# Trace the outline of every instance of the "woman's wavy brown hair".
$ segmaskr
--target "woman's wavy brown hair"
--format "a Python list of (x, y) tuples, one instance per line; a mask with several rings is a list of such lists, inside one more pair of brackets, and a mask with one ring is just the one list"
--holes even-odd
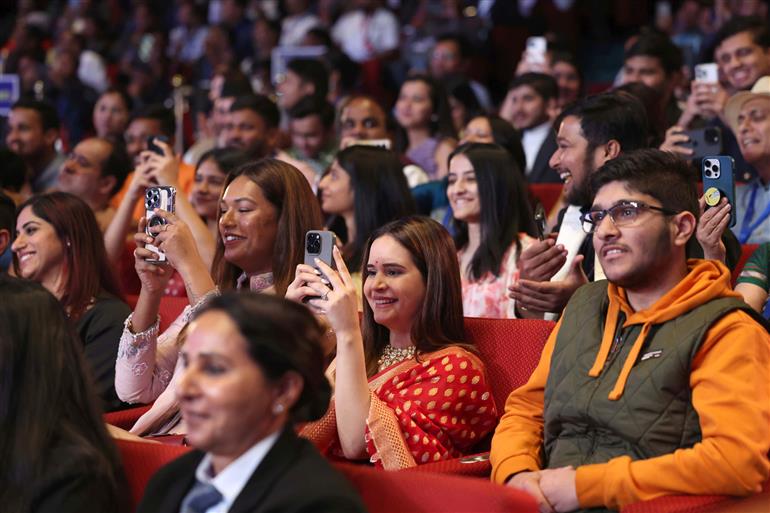
[[(276, 159), (267, 158), (245, 164), (228, 174), (223, 187), (223, 193), (238, 176), (245, 176), (258, 186), (267, 200), (275, 207), (277, 215), (277, 232), (272, 259), (272, 269), (276, 294), (282, 296), (293, 279), (296, 266), (304, 261), (304, 240), (306, 231), (322, 229), (322, 217), (319, 204), (307, 180), (301, 172), (292, 165)], [(221, 290), (234, 289), (238, 277), (243, 271), (224, 259), (224, 242), (218, 237), (212, 268), (214, 279)]]

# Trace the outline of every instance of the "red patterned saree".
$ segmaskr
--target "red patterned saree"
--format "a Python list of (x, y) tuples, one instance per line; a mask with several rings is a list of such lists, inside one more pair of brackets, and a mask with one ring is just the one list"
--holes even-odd
[[(454, 345), (426, 355), (398, 363), (378, 373), (369, 380), (371, 398), (366, 431), (366, 450), (371, 462), (377, 466), (390, 470), (405, 468), (424, 463), (458, 457), (467, 452), (496, 426), (497, 418), (496, 408), (487, 383), (483, 364), (476, 355)], [(333, 456), (342, 456), (337, 433), (335, 406), (332, 400), (329, 410), (321, 420), (307, 425), (301, 430), (301, 435), (313, 441), (323, 453)]]

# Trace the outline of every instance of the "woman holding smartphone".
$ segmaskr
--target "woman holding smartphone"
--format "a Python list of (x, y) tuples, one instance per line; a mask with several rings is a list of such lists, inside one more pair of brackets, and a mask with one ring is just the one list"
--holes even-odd
[(447, 231), (435, 221), (421, 217), (408, 217), (388, 224), (373, 232), (364, 252), (363, 303), (362, 327), (359, 322), (356, 289), (340, 252), (333, 249), (337, 272), (320, 260), (315, 262), (320, 272), (309, 266), (298, 266), (295, 279), (287, 292), (287, 297), (299, 301), (305, 300), (317, 313), (326, 315), (337, 339), (337, 354), (327, 373), (334, 377), (335, 396), (325, 418), (305, 427), (302, 434), (315, 442), (326, 454), (353, 460), (367, 460), (384, 469), (397, 469), (461, 456), (494, 428), (497, 418), (494, 402), (486, 382), (484, 366), (465, 342), (459, 272), (453, 243)]
[[(184, 426), (168, 422), (177, 408), (172, 390), (160, 397), (175, 375), (180, 345), (179, 334), (191, 317), (210, 297), (228, 289), (241, 289), (283, 295), (292, 279), (294, 268), (304, 259), (304, 236), (307, 230), (321, 228), (321, 214), (307, 180), (296, 168), (275, 159), (265, 159), (241, 166), (227, 177), (219, 207), (219, 230), (212, 276), (198, 254), (188, 228), (175, 215), (158, 211), (168, 224), (152, 228), (153, 237), (146, 234), (143, 220), (137, 233), (136, 268), (143, 284), (135, 310), (127, 320), (120, 342), (116, 367), (115, 387), (120, 397), (129, 403), (156, 403), (131, 431), (137, 434), (174, 431), (184, 432)], [(190, 304), (163, 334), (159, 334), (158, 314), (161, 297), (168, 278), (175, 268), (179, 271), (186, 285)], [(156, 255), (144, 246), (150, 242), (166, 254), (169, 265), (150, 264), (146, 260)]]
[(447, 195), (454, 215), (453, 222), (457, 252), (462, 280), (462, 288), (464, 315), (478, 317), (515, 318), (515, 301), (507, 295), (507, 289), (516, 280), (518, 255), (534, 240), (527, 234), (534, 234), (534, 223), (523, 179), (507, 151), (496, 144), (470, 143), (459, 146), (450, 156)]

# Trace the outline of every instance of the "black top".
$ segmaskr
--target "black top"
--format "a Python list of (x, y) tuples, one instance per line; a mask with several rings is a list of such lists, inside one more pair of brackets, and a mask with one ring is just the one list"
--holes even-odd
[(84, 345), (84, 351), (86, 359), (90, 367), (98, 396), (102, 399), (104, 410), (109, 412), (126, 406), (118, 398), (114, 388), (115, 374), (115, 365), (119, 343), (123, 329), (124, 322), (131, 312), (130, 307), (117, 298), (107, 294), (102, 294), (96, 298), (94, 305), (83, 314), (76, 324), (77, 331)]
[[(290, 513), (294, 512), (321, 513), (327, 512), (358, 513), (367, 511), (360, 498), (349, 482), (326, 461), (309, 441), (298, 437), (291, 428), (286, 428), (282, 433), (250, 478), (230, 509), (229, 513), (280, 512)], [(200, 451), (191, 451), (160, 469), (151, 479), (136, 513), (177, 513), (185, 496), (195, 483), (195, 470), (205, 454)]]
[(130, 498), (128, 487), (121, 471), (117, 479), (119, 489), (115, 491), (106, 460), (90, 452), (90, 448), (76, 446), (59, 440), (47, 456), (45, 474), (34, 483), (30, 513), (78, 513), (90, 511), (104, 513), (119, 513), (127, 511), (127, 505)]

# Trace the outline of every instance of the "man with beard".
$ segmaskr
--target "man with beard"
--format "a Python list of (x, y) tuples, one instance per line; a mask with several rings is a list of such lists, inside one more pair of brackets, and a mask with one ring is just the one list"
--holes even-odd
[(554, 124), (557, 129), (557, 148), (548, 163), (560, 176), (564, 183), (564, 196), (568, 205), (561, 213), (555, 231), (559, 232), (558, 243), (553, 237), (534, 243), (522, 252), (519, 263), (520, 279), (509, 289), (517, 304), (517, 316), (541, 316), (543, 312), (560, 312), (576, 289), (581, 285), (595, 278), (595, 258), (591, 237), (587, 237), (580, 227), (580, 215), (590, 207), (589, 179), (592, 173), (606, 162), (617, 157), (622, 153), (645, 147), (648, 123), (644, 108), (639, 100), (623, 92), (611, 92), (584, 98), (563, 111)]
[(266, 96), (256, 94), (237, 97), (232, 104), (223, 128), (223, 136), (225, 147), (238, 149), (246, 153), (253, 159), (263, 158), (271, 155), (275, 147), (280, 119), (280, 113), (277, 105)]
[(770, 338), (761, 320), (730, 287), (730, 271), (718, 261), (687, 259), (686, 248), (696, 229), (699, 207), (695, 187), (686, 164), (672, 154), (646, 149), (622, 155), (608, 162), (590, 178), (594, 201), (580, 219), (582, 228), (593, 235), (593, 246), (607, 278), (584, 286), (574, 294), (546, 344), (539, 363), (527, 384), (511, 393), (491, 444), (492, 480), (533, 494), (543, 512), (598, 508), (619, 509), (630, 503), (670, 494), (743, 495), (759, 492), (770, 473), (768, 454), (770, 447), (770, 382), (765, 374), (770, 362)]

